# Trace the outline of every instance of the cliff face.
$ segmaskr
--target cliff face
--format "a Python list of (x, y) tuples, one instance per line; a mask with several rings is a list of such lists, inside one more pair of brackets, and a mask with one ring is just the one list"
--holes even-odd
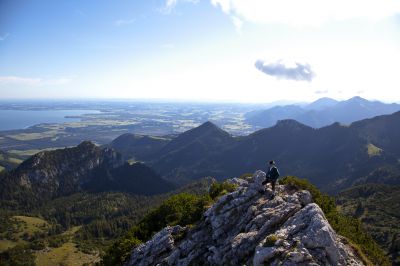
[(127, 265), (275, 265), (364, 265), (342, 237), (336, 234), (329, 224), (319, 206), (312, 202), (312, 197), (308, 191), (297, 191), (285, 186), (278, 186), (276, 196), (271, 200), (272, 191), (268, 188), (265, 192), (261, 183), (265, 178), (265, 172), (257, 171), (249, 180), (235, 179), (229, 181), (238, 185), (238, 189), (231, 193), (223, 196), (205, 212), (202, 221), (191, 229), (179, 226), (167, 227), (158, 233), (150, 240), (134, 249)]
[(108, 148), (101, 148), (88, 141), (85, 141), (76, 147), (38, 153), (25, 161), (17, 168), (10, 173), (10, 178), (20, 186), (29, 189), (33, 189), (35, 193), (43, 194), (43, 197), (50, 197), (66, 195), (79, 190), (82, 184), (86, 182), (85, 179), (90, 171), (97, 167), (103, 166), (111, 169), (122, 165), (123, 161), (120, 155), (112, 149)]

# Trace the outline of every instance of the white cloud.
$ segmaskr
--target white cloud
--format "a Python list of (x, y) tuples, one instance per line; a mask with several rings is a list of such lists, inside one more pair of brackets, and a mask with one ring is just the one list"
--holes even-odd
[(329, 21), (338, 21), (357, 18), (372, 20), (377, 20), (391, 16), (400, 13), (400, 1), (396, 0), (387, 0), (383, 1), (379, 0), (313, 0), (282, 0), (278, 1), (268, 0), (210, 0), (213, 5), (221, 8), (222, 11), (232, 16), (236, 16), (245, 20), (254, 22), (271, 23), (280, 23), (298, 26), (318, 26)]
[(231, 16), (232, 22), (234, 25), (238, 33), (241, 33), (242, 27), (243, 25), (243, 21), (239, 18), (235, 16)]
[(119, 20), (115, 20), (113, 24), (116, 26), (124, 26), (132, 24), (137, 20), (134, 19), (117, 19)]
[(288, 63), (283, 60), (273, 61), (257, 60), (255, 64), (256, 68), (267, 75), (275, 77), (278, 79), (282, 79), (300, 81), (311, 81), (315, 76), (315, 74), (308, 63), (304, 63), (294, 62)]
[(54, 86), (67, 84), (72, 81), (72, 78), (67, 78), (67, 77), (51, 79), (33, 78), (24, 77), (12, 76), (0, 76), (0, 85), (12, 85), (33, 86), (54, 85), (56, 85)]
[(189, 3), (196, 4), (200, 1), (198, 0), (166, 0), (164, 7), (160, 9), (160, 12), (164, 14), (170, 14), (179, 3)]
[(33, 86), (38, 85), (43, 81), (39, 78), (28, 78), (13, 76), (1, 76), (0, 79), (0, 84), (9, 84), (24, 85)]
[(7, 39), (10, 35), (11, 34), (7, 33), (3, 35), (0, 35), (0, 41), (3, 41)]

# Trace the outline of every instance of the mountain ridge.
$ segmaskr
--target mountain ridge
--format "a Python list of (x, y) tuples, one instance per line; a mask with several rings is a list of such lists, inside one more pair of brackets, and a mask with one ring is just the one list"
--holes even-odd
[[(380, 169), (381, 182), (400, 183), (400, 165), (397, 160), (400, 156), (400, 142), (397, 137), (400, 133), (400, 111), (390, 115), (384, 115), (355, 122), (348, 126), (336, 123), (317, 129), (305, 125), (294, 120), (282, 120), (272, 127), (259, 130), (247, 136), (233, 137), (218, 133), (219, 138), (208, 138), (206, 134), (192, 138), (187, 138), (182, 142), (175, 141), (166, 154), (160, 150), (151, 154), (145, 162), (162, 176), (172, 181), (176, 178), (180, 182), (210, 175), (220, 180), (228, 177), (237, 176), (245, 172), (266, 167), (266, 162), (272, 159), (276, 160), (284, 174), (296, 173), (299, 177), (306, 177), (323, 190), (333, 193), (357, 183), (373, 178), (374, 172)], [(199, 132), (194, 130), (189, 132)]]
[(41, 204), (58, 197), (66, 196), (83, 191), (95, 192), (116, 191), (136, 193), (143, 195), (151, 195), (159, 193), (164, 193), (176, 187), (169, 182), (164, 180), (151, 169), (142, 163), (129, 164), (123, 160), (122, 155), (113, 149), (108, 147), (99, 147), (89, 141), (84, 141), (75, 147), (56, 150), (39, 152), (26, 160), (13, 170), (0, 176), (0, 181), (2, 185), (0, 189), (1, 198), (4, 204), (14, 204), (15, 201), (21, 203), (20, 206), (29, 207), (31, 205)]
[(253, 111), (245, 115), (247, 122), (253, 126), (266, 127), (274, 125), (277, 120), (288, 119), (295, 119), (306, 125), (316, 128), (318, 128), (329, 125), (335, 122), (347, 124), (360, 120), (369, 118), (380, 115), (390, 114), (400, 110), (400, 105), (395, 103), (387, 104), (377, 101), (370, 101), (355, 95), (355, 97), (342, 101), (338, 101), (328, 98), (321, 98), (307, 105), (303, 106), (296, 105), (276, 106), (265, 110)]
[(148, 241), (134, 248), (131, 253), (130, 260), (124, 265), (139, 265), (143, 266), (159, 264), (166, 265), (271, 265), (364, 265), (364, 262), (344, 238), (337, 235), (330, 225), (320, 207), (314, 203), (310, 192), (305, 190), (294, 190), (289, 186), (277, 186), (278, 193), (273, 200), (268, 200), (273, 193), (269, 188), (265, 193), (262, 182), (265, 178), (265, 173), (261, 171), (256, 171), (253, 177), (245, 180), (236, 178), (229, 181), (237, 186), (234, 191), (223, 196), (204, 212), (203, 217), (194, 227), (168, 226), (157, 233)]

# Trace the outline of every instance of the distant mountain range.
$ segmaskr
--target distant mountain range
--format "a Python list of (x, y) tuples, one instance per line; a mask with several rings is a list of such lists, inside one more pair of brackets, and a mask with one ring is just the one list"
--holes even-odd
[[(81, 191), (97, 192), (114, 191), (148, 195), (166, 192), (174, 188), (173, 184), (183, 184), (207, 176), (211, 176), (221, 180), (268, 167), (266, 161), (275, 159), (283, 175), (294, 175), (306, 178), (326, 192), (335, 193), (355, 185), (370, 183), (400, 184), (400, 112), (392, 114), (380, 116), (355, 122), (348, 127), (337, 123), (317, 129), (305, 125), (294, 120), (281, 120), (272, 127), (257, 131), (247, 136), (234, 137), (211, 122), (206, 123), (173, 137), (155, 137), (124, 134), (105, 147), (99, 147), (88, 141), (83, 142), (76, 147), (38, 153), (25, 161), (15, 169), (1, 175), (0, 181), (3, 185), (0, 189), (2, 200), (18, 198), (20, 193), (27, 193), (34, 198), (49, 199), (72, 194)], [(330, 100), (316, 102), (317, 106), (333, 104)]]
[[(247, 136), (239, 137), (233, 137), (209, 121), (168, 141), (162, 139), (158, 140), (163, 147), (155, 149), (153, 153), (146, 149), (146, 155), (136, 154), (135, 159), (143, 161), (168, 180), (179, 183), (207, 176), (211, 176), (221, 179), (236, 176), (259, 169), (266, 169), (268, 160), (273, 159), (277, 161), (282, 173), (286, 175), (295, 175), (307, 178), (323, 190), (334, 193), (356, 184), (375, 182), (394, 184), (400, 183), (400, 125), (400, 111), (391, 115), (385, 115), (352, 123), (349, 127), (337, 123), (318, 129), (310, 127), (293, 120), (281, 120), (275, 126), (257, 131)], [(135, 150), (135, 143), (127, 141), (125, 146)], [(116, 139), (113, 143), (120, 143), (120, 139)], [(129, 139), (124, 135), (125, 140)]]
[[(0, 172), (0, 210), (44, 215), (49, 221), (54, 219), (66, 229), (71, 225), (86, 225), (79, 234), (88, 238), (96, 238), (107, 232), (107, 238), (116, 237), (122, 224), (127, 231), (137, 217), (142, 217), (146, 211), (146, 200), (153, 207), (162, 193), (169, 192), (181, 185), (208, 176), (221, 180), (267, 168), (267, 162), (272, 159), (276, 161), (282, 175), (293, 175), (308, 179), (324, 191), (335, 194), (347, 189), (338, 198), (343, 211), (359, 218), (381, 245), (386, 248), (392, 259), (397, 262), (399, 257), (398, 248), (399, 242), (397, 226), (398, 188), (400, 182), (400, 111), (389, 115), (384, 115), (351, 123), (348, 127), (337, 122), (321, 128), (313, 128), (292, 119), (280, 120), (274, 126), (259, 130), (247, 136), (234, 137), (211, 122), (207, 122), (197, 127), (175, 136), (157, 137), (129, 134), (122, 135), (104, 147), (100, 147), (87, 140), (75, 147), (37, 153), (12, 170)], [(209, 188), (211, 182), (198, 182), (190, 188), (181, 188), (185, 191)], [(329, 105), (338, 105), (327, 99), (314, 103), (314, 109)], [(108, 216), (105, 223), (103, 216), (105, 212)], [(6, 153), (2, 153), (4, 159), (9, 158)], [(155, 197), (143, 197), (148, 195), (158, 195)], [(385, 219), (383, 226), (379, 219)]]
[(400, 111), (400, 104), (387, 104), (377, 101), (369, 101), (358, 96), (344, 101), (339, 101), (329, 98), (322, 98), (314, 102), (304, 106), (296, 105), (277, 106), (264, 110), (259, 110), (250, 112), (245, 115), (246, 122), (254, 126), (263, 127), (269, 127), (274, 125), (277, 121), (287, 119), (293, 119), (311, 127), (318, 128), (337, 122), (344, 124), (349, 124), (356, 121), (380, 115), (390, 114), (395, 112)]

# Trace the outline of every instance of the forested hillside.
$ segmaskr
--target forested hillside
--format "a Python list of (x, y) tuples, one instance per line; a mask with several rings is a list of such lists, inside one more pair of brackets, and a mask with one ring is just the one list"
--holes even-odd
[[(371, 182), (377, 182), (389, 184), (400, 184), (400, 166), (400, 142), (398, 137), (400, 133), (400, 111), (394, 114), (381, 116), (356, 122), (347, 127), (336, 123), (319, 129), (315, 129), (293, 120), (287, 120), (279, 121), (275, 126), (260, 130), (247, 136), (239, 137), (233, 137), (216, 126), (209, 122), (177, 136), (160, 149), (155, 149), (152, 153), (147, 149), (145, 157), (136, 155), (163, 177), (175, 183), (183, 183), (198, 178), (209, 175), (221, 180), (257, 169), (265, 169), (269, 160), (274, 159), (278, 164), (283, 174), (294, 174), (307, 178), (324, 191), (331, 193), (336, 193), (353, 185)], [(135, 142), (127, 141), (126, 146), (135, 151)], [(125, 148), (121, 153), (128, 152)]]
[(400, 215), (399, 211), (400, 207), (400, 187), (378, 184), (367, 184), (348, 189), (340, 193), (336, 199), (342, 213), (353, 216), (361, 221), (363, 226), (380, 245), (385, 248), (385, 250), (395, 265), (400, 265), (400, 228), (399, 223), (400, 219)]

